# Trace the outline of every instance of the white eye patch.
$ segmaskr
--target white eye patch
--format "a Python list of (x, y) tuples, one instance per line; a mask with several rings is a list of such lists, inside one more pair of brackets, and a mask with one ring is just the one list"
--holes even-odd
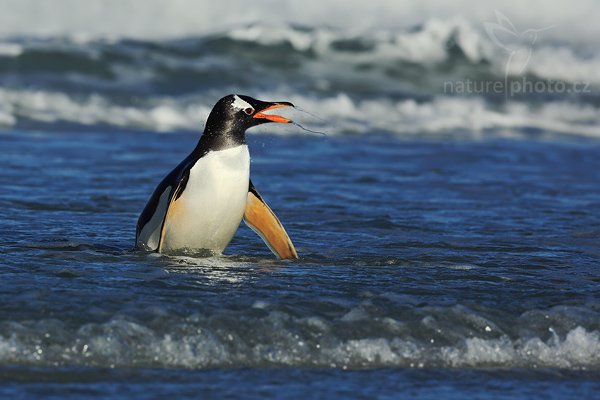
[(253, 107), (248, 103), (240, 98), (239, 96), (235, 95), (234, 96), (234, 100), (231, 106), (238, 109), (244, 110), (249, 108), (253, 110)]

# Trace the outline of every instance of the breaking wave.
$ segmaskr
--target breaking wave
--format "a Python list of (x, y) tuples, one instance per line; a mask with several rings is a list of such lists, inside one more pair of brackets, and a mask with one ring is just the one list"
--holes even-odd
[(175, 318), (159, 313), (153, 321), (144, 323), (124, 316), (117, 316), (104, 323), (89, 323), (78, 326), (54, 319), (20, 322), (1, 322), (0, 327), (0, 362), (44, 366), (82, 365), (104, 367), (178, 367), (193, 368), (294, 366), (301, 367), (371, 368), (392, 367), (502, 367), (588, 369), (600, 369), (600, 332), (579, 326), (567, 330), (569, 310), (529, 311), (515, 321), (517, 335), (503, 331), (507, 321), (494, 321), (462, 306), (416, 311), (423, 317), (415, 321), (396, 319), (390, 317), (374, 318), (364, 306), (353, 308), (340, 318), (330, 319), (319, 316), (300, 317), (281, 311), (269, 310), (269, 303), (257, 302), (246, 312), (227, 311), (213, 315), (194, 314), (185, 318)]
[[(499, 105), (488, 102), (481, 98), (451, 97), (436, 96), (426, 102), (409, 99), (399, 100), (355, 99), (345, 94), (317, 98), (293, 94), (259, 93), (258, 98), (289, 100), (316, 116), (293, 110), (283, 110), (282, 112), (305, 125), (333, 134), (368, 134), (376, 132), (396, 134), (401, 136), (423, 134), (462, 134), (476, 137), (483, 134), (491, 134), (518, 137), (547, 132), (569, 135), (600, 137), (600, 109), (590, 104), (579, 105), (564, 101), (555, 101), (538, 104), (515, 102)], [(197, 95), (178, 98), (164, 97), (150, 97), (132, 104), (117, 104), (101, 94), (86, 95), (71, 95), (59, 92), (0, 89), (0, 126), (9, 127), (55, 130), (64, 130), (74, 126), (77, 130), (83, 126), (135, 129), (163, 132), (182, 130), (201, 131), (214, 101), (219, 97), (209, 99)], [(256, 131), (286, 135), (307, 133), (294, 127), (268, 127)]]
[[(560, 39), (554, 34), (539, 34), (532, 43), (513, 37), (502, 43), (487, 31), (484, 22), (472, 18), (428, 16), (410, 26), (359, 29), (346, 26), (319, 26), (240, 24), (218, 31), (182, 32), (180, 37), (139, 35), (136, 40), (123, 35), (112, 37), (100, 35), (83, 36), (73, 33), (33, 37), (4, 35), (0, 41), (0, 128), (56, 130), (87, 127), (148, 130), (153, 131), (200, 130), (213, 103), (227, 93), (245, 93), (259, 98), (291, 100), (328, 122), (314, 121), (315, 128), (335, 134), (385, 132), (402, 135), (468, 131), (473, 136), (491, 132), (515, 136), (546, 132), (596, 137), (600, 135), (600, 94), (600, 49), (577, 36)], [(453, 85), (469, 82), (503, 85), (503, 90), (457, 88)], [(533, 86), (512, 96), (512, 88), (524, 80)], [(305, 115), (300, 116), (304, 125), (314, 123)]]

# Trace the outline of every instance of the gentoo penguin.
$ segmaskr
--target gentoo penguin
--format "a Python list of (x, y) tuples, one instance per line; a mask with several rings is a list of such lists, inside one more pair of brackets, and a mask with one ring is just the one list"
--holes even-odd
[(171, 254), (219, 255), (226, 248), (243, 219), (265, 242), (274, 254), (281, 259), (293, 259), (298, 258), (295, 248), (279, 220), (250, 181), (250, 158), (245, 136), (246, 129), (268, 122), (291, 123), (289, 119), (277, 115), (265, 114), (269, 110), (294, 105), (288, 102), (264, 102), (242, 95), (228, 95), (217, 102), (208, 117), (203, 134), (194, 150), (162, 180), (153, 193), (138, 220), (136, 234), (136, 246), (141, 249)]

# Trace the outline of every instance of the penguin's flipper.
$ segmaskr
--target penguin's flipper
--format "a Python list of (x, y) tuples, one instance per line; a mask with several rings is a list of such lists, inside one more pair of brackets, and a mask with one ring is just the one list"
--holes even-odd
[(298, 255), (290, 238), (279, 220), (255, 188), (251, 181), (250, 183), (244, 217), (245, 223), (260, 236), (274, 254), (280, 259), (297, 259)]
[(181, 172), (178, 178), (178, 183), (171, 191), (167, 209), (165, 214), (161, 228), (160, 239), (159, 245), (157, 251), (161, 254), (163, 251), (163, 247), (165, 231), (165, 225), (171, 216), (178, 214), (179, 208), (176, 202), (183, 193), (186, 187), (189, 177), (189, 168)]
[(189, 166), (186, 159), (176, 168), (169, 173), (159, 184), (156, 188), (138, 220), (136, 232), (136, 247), (146, 250), (161, 252), (161, 248), (163, 237), (164, 225), (169, 213), (172, 204), (181, 194), (185, 188), (189, 174)]

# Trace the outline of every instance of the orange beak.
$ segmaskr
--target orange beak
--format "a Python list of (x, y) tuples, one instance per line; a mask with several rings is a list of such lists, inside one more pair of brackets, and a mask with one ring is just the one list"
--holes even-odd
[(288, 119), (281, 116), (275, 115), (264, 114), (264, 112), (275, 109), (284, 107), (293, 106), (292, 103), (283, 102), (281, 103), (275, 103), (264, 109), (255, 114), (253, 118), (260, 119), (265, 119), (271, 122), (284, 123), (291, 123), (292, 121)]

